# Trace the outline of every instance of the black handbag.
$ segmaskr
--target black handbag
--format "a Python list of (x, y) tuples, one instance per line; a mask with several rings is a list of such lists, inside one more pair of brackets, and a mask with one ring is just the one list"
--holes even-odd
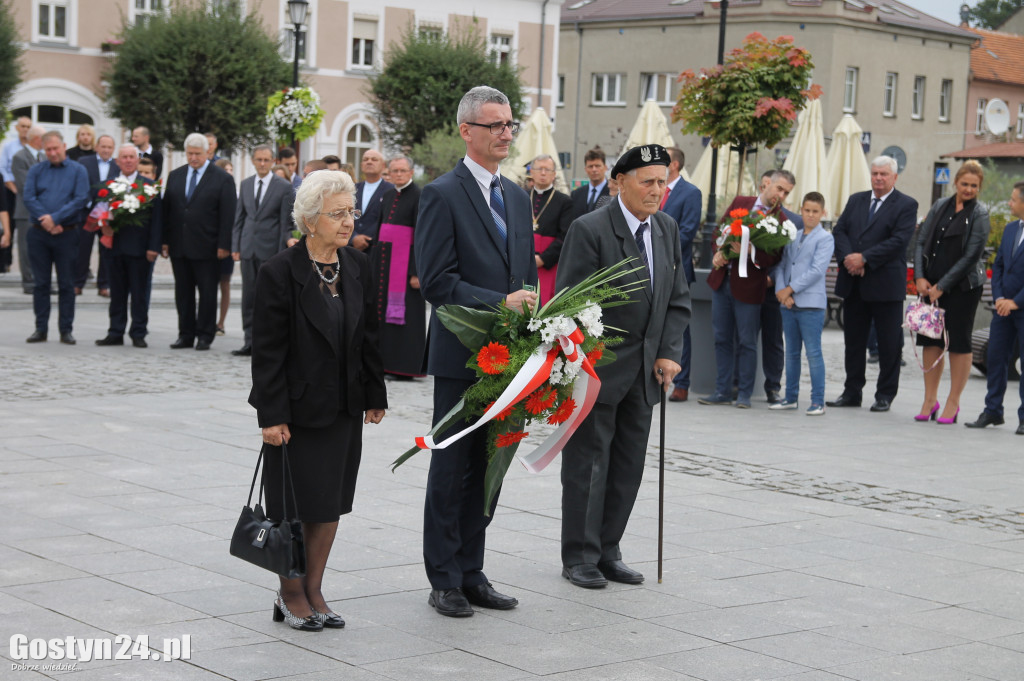
[[(265, 451), (261, 449), (254, 474), (247, 503), (241, 512), (230, 541), (230, 554), (286, 578), (296, 578), (304, 576), (306, 571), (306, 560), (301, 523), (297, 518), (297, 505), (287, 452), (287, 446), (282, 442), (282, 507), (285, 518), (275, 523), (267, 518), (262, 507), (264, 485), (263, 476), (260, 477), (260, 492), (256, 506), (252, 507), (251, 502), (256, 480)], [(288, 498), (285, 490), (290, 488), (292, 516), (288, 517)]]

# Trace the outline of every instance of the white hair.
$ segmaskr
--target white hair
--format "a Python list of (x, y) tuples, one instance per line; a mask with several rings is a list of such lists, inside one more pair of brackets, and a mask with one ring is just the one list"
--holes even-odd
[(119, 157), (121, 152), (129, 148), (134, 154), (137, 158), (139, 156), (139, 152), (137, 147), (131, 143), (124, 143), (119, 147), (118, 152)]
[(209, 142), (205, 135), (201, 133), (191, 133), (185, 138), (183, 146), (186, 150), (190, 148), (200, 148), (203, 152), (207, 152), (209, 149)]
[(310, 231), (307, 223), (314, 223), (317, 216), (322, 210), (327, 197), (339, 194), (355, 195), (355, 185), (351, 177), (346, 172), (329, 170), (319, 170), (306, 176), (297, 191), (293, 206), (293, 220), (302, 233), (308, 235)]
[(898, 173), (898, 164), (896, 160), (889, 156), (881, 155), (872, 160), (871, 165), (870, 163), (871, 168), (875, 168), (884, 166), (888, 166), (890, 170), (894, 175)]

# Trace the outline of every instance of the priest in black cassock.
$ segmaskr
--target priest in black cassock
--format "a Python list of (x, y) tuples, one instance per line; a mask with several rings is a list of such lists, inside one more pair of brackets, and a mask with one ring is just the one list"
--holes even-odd
[(546, 303), (554, 295), (557, 266), (563, 242), (572, 221), (573, 212), (571, 197), (554, 189), (555, 173), (555, 163), (550, 155), (540, 155), (531, 162), (530, 171), (534, 186), (530, 191), (535, 246), (541, 299), (542, 303)]
[(412, 162), (407, 157), (399, 156), (389, 162), (390, 182), (395, 185), (381, 196), (381, 220), (371, 253), (377, 286), (377, 305), (379, 321), (379, 343), (385, 372), (393, 378), (407, 380), (425, 375), (422, 370), (426, 331), (425, 302), (419, 290), (412, 246), (421, 189), (412, 181), (413, 173)]

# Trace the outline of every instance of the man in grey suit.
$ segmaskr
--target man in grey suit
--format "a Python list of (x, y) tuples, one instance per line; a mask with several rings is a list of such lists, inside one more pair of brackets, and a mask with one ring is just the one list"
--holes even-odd
[(602, 383), (596, 405), (563, 449), (561, 475), (563, 488), (561, 549), (564, 577), (578, 587), (603, 588), (609, 580), (631, 584), (642, 583), (644, 576), (624, 564), (619, 546), (641, 482), (653, 407), (659, 400), (659, 391), (669, 390), (679, 369), (683, 335), (690, 321), (690, 296), (681, 254), (679, 227), (675, 220), (658, 209), (665, 189), (670, 158), (666, 148), (654, 144), (633, 148), (620, 158), (610, 173), (620, 186), (618, 199), (575, 220), (565, 240), (555, 288), (575, 285), (596, 271), (629, 258), (643, 269), (618, 278), (614, 284), (645, 282), (640, 290), (632, 292), (630, 304), (607, 309), (602, 320), (607, 327), (622, 329), (623, 342), (615, 347), (617, 360), (596, 370)]
[(273, 147), (261, 144), (253, 149), (252, 158), (257, 173), (242, 181), (236, 210), (232, 236), (232, 258), (240, 263), (242, 278), (242, 320), (244, 336), (244, 346), (231, 352), (236, 356), (252, 356), (252, 329), (256, 276), (262, 264), (286, 247), (293, 227), (292, 212), (294, 193), (289, 182), (270, 172), (274, 159)]
[(28, 255), (27, 234), (30, 227), (28, 210), (23, 201), (24, 184), (30, 168), (45, 159), (42, 150), (42, 139), (45, 129), (39, 125), (32, 125), (28, 132), (27, 145), (14, 154), (11, 168), (16, 188), (16, 197), (12, 215), (17, 242), (18, 258), (23, 290), (27, 295), (33, 292), (33, 279)]

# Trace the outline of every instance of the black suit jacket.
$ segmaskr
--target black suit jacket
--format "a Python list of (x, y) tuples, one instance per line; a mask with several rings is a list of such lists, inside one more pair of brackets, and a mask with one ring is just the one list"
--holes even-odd
[[(366, 210), (355, 224), (355, 234), (365, 234), (376, 240), (382, 218), (382, 200), (385, 193), (394, 188), (392, 183), (385, 181), (381, 181), (367, 204)], [(360, 182), (356, 184), (355, 205), (359, 209), (363, 204), (363, 194), (366, 182)]]
[(906, 295), (907, 247), (916, 227), (918, 201), (894, 189), (891, 194), (880, 206), (869, 222), (868, 217), (873, 191), (859, 192), (851, 196), (833, 230), (836, 260), (840, 264), (835, 289), (837, 295), (845, 298), (851, 293), (854, 279), (841, 264), (850, 253), (861, 253), (867, 261), (864, 274), (860, 279), (859, 292), (862, 299), (869, 302), (898, 301), (904, 300)]
[[(546, 267), (550, 268), (558, 263), (564, 240), (572, 220), (573, 207), (570, 197), (552, 187), (540, 197), (536, 231), (538, 235), (556, 238), (543, 252), (539, 253)], [(534, 203), (533, 209), (537, 209), (536, 192), (531, 192), (529, 196)]]
[[(480, 308), (499, 305), (507, 294), (523, 289), (525, 284), (536, 285), (538, 281), (528, 195), (513, 182), (505, 178), (501, 180), (507, 219), (507, 243), (500, 236), (479, 185), (461, 159), (455, 169), (422, 188), (414, 240), (416, 262), (423, 296), (436, 309), (439, 305), (452, 304)], [(466, 365), (470, 352), (438, 319), (432, 310), (427, 343), (427, 370), (431, 375), (472, 381), (475, 375)]]
[[(137, 227), (131, 226), (125, 226), (118, 230), (113, 236), (112, 254), (138, 257), (145, 256), (147, 251), (159, 252), (161, 248), (162, 226), (162, 203), (160, 195), (157, 194), (150, 199), (152, 206), (148, 211), (148, 219), (145, 224)], [(135, 181), (145, 184), (154, 184), (153, 180), (137, 175)]]
[[(343, 393), (345, 411), (355, 418), (368, 409), (386, 409), (388, 405), (382, 363), (377, 340), (378, 322), (368, 256), (351, 248), (338, 249), (342, 274), (338, 284), (344, 308), (343, 343), (339, 346), (324, 294), (319, 290), (320, 278), (311, 266), (304, 237), (299, 243), (275, 255), (261, 267), (257, 276), (253, 323), (252, 388), (248, 402), (256, 408), (260, 427), (269, 427), (283, 423), (308, 427), (325, 427), (337, 419)], [(346, 386), (339, 385), (342, 361), (345, 365)]]
[(182, 257), (199, 260), (206, 259), (217, 259), (217, 249), (230, 250), (236, 207), (235, 186), (231, 175), (210, 162), (200, 179), (190, 200), (186, 200), (186, 181), (190, 168), (187, 164), (172, 171), (168, 175), (163, 202), (163, 244), (168, 245), (171, 257)]
[[(574, 220), (580, 217), (588, 212), (587, 205), (589, 197), (590, 185), (589, 184), (578, 187), (571, 194), (573, 210), (572, 216)], [(607, 180), (604, 186), (598, 195), (598, 199), (605, 196), (610, 196)]]
[(97, 155), (93, 154), (84, 157), (78, 162), (86, 168), (90, 190), (90, 197), (89, 206), (96, 204), (97, 198), (96, 194), (107, 181), (114, 179), (120, 175), (120, 170), (114, 157), (111, 157), (106, 177), (100, 177), (99, 163), (99, 159)]

